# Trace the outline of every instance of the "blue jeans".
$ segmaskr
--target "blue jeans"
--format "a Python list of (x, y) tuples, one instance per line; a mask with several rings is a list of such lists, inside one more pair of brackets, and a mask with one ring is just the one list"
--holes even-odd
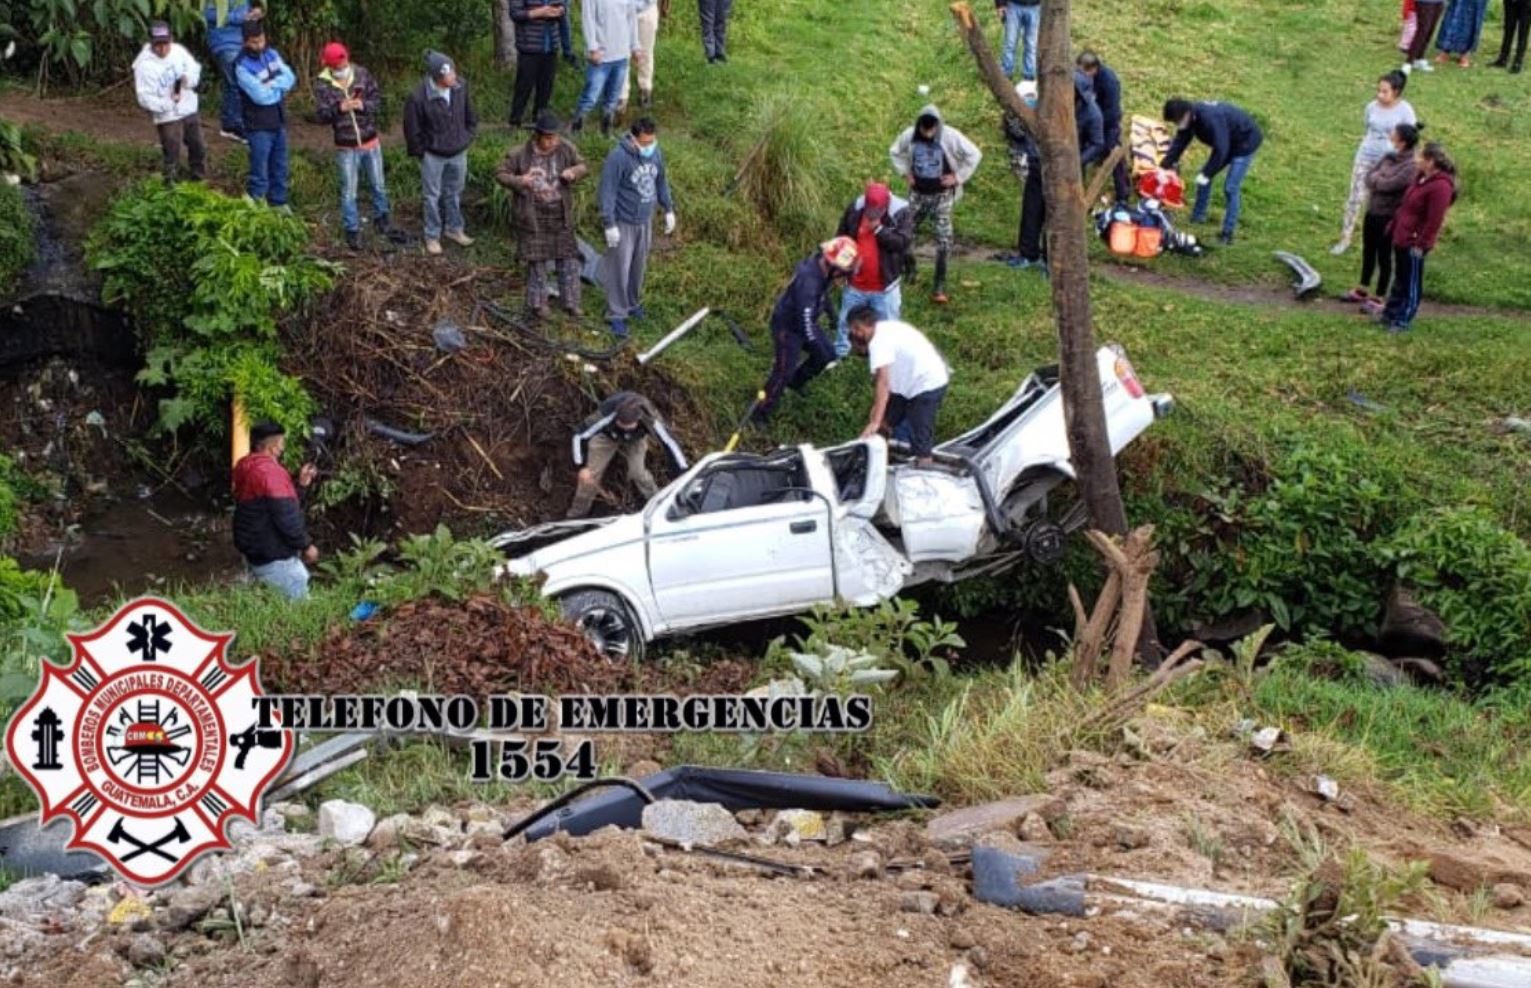
[(1022, 32), (1025, 32), (1025, 49), (1023, 58), (1022, 77), (1026, 80), (1037, 79), (1036, 54), (1041, 16), (1041, 4), (1026, 6), (1007, 1), (1003, 10), (1004, 34), (1002, 53), (1002, 69), (1007, 77), (1013, 77), (1016, 49)]
[(213, 52), (213, 57), (221, 77), (219, 116), (221, 130), (233, 133), (239, 133), (243, 130), (242, 103), (240, 92), (235, 75), (235, 65), (240, 53), (238, 49)]
[(364, 168), (372, 195), (374, 219), (387, 216), (390, 208), (385, 186), (381, 145), (367, 150), (344, 148), (336, 149), (341, 183), (341, 209), (343, 229), (348, 232), (359, 232), (358, 200), (359, 172)]
[(835, 348), (836, 357), (842, 359), (850, 353), (851, 347), (847, 318), (851, 310), (862, 305), (872, 306), (877, 312), (879, 319), (894, 320), (901, 318), (901, 282), (896, 281), (882, 292), (864, 292), (848, 285), (843, 289), (838, 321), (838, 330)]
[(587, 65), (585, 83), (575, 109), (575, 117), (579, 118), (598, 105), (606, 115), (613, 115), (620, 101), (628, 65), (627, 58)]
[(291, 599), (301, 599), (308, 596), (309, 572), (299, 557), (294, 556), (258, 566), (251, 566), (250, 571), (252, 576)]
[[(1230, 235), (1234, 233), (1241, 207), (1241, 188), (1252, 162), (1254, 154), (1232, 158), (1227, 167), (1224, 182), (1226, 208), (1222, 228), (1222, 233)], [(1191, 219), (1194, 223), (1206, 221), (1211, 192), (1211, 182), (1204, 185), (1198, 184)]]
[(445, 159), (427, 152), (421, 158), (421, 183), (424, 215), (423, 232), (426, 240), (439, 240), (443, 231), (443, 211), (446, 231), (456, 233), (464, 231), (464, 222), (460, 206), (460, 198), (465, 183), (467, 168), (466, 151)]
[(286, 205), (288, 197), (288, 158), (287, 137), (285, 129), (250, 131), (245, 135), (249, 146), (249, 170), (246, 186), (246, 194), (255, 201), (263, 200), (273, 206)]

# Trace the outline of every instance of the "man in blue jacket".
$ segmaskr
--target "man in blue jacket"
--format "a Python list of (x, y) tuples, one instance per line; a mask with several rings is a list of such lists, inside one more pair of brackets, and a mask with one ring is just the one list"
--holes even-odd
[(277, 52), (268, 46), (262, 20), (246, 20), (243, 26), (244, 46), (236, 63), (236, 78), (242, 95), (242, 113), (246, 140), (249, 145), (249, 169), (246, 185), (247, 197), (258, 202), (263, 200), (275, 208), (288, 210), (288, 154), (286, 128), (285, 95), (296, 85), (296, 77)]
[(821, 323), (821, 319), (832, 327), (835, 317), (829, 301), (829, 288), (848, 279), (859, 266), (859, 254), (855, 239), (838, 235), (797, 265), (793, 277), (773, 308), (770, 325), (774, 347), (773, 366), (762, 391), (763, 397), (751, 415), (751, 423), (760, 427), (767, 423), (787, 386), (799, 392), (815, 377), (834, 363), (836, 356), (830, 330)]
[(221, 137), (244, 142), (244, 131), (240, 90), (235, 73), (235, 66), (244, 44), (242, 29), (245, 22), (259, 20), (263, 15), (263, 8), (246, 3), (228, 3), (224, 18), (219, 21), (217, 4), (210, 3), (205, 5), (204, 13), (207, 26), (207, 40), (209, 51), (219, 70), (222, 82), (219, 112)]
[(628, 336), (627, 320), (644, 318), (641, 296), (652, 239), (652, 219), (656, 204), (664, 209), (664, 235), (673, 234), (677, 223), (664, 158), (657, 141), (657, 126), (651, 118), (639, 118), (608, 155), (604, 164), (598, 191), (598, 204), (603, 223), (607, 250), (602, 264), (607, 302), (606, 318), (618, 340)]
[(1090, 77), (1077, 69), (1074, 73), (1076, 132), (1080, 158), (1081, 170), (1104, 159), (1108, 153), (1104, 137), (1103, 116), (1096, 102)]
[[(1102, 116), (1104, 143), (1106, 156), (1121, 145), (1123, 117), (1120, 82), (1117, 74), (1092, 51), (1086, 50), (1077, 57), (1076, 65), (1091, 81), (1096, 104)], [(1118, 202), (1130, 200), (1131, 192), (1127, 162), (1125, 155), (1113, 169), (1113, 183), (1115, 196)]]
[(1161, 164), (1163, 168), (1175, 170), (1181, 157), (1194, 138), (1209, 146), (1212, 151), (1195, 180), (1196, 195), (1191, 222), (1206, 222), (1212, 181), (1222, 170), (1228, 169), (1224, 184), (1226, 209), (1219, 240), (1226, 245), (1232, 245), (1241, 205), (1241, 187), (1255, 154), (1264, 139), (1260, 128), (1247, 112), (1232, 104), (1219, 102), (1191, 102), (1178, 97), (1165, 102), (1163, 119), (1176, 125), (1178, 132)]

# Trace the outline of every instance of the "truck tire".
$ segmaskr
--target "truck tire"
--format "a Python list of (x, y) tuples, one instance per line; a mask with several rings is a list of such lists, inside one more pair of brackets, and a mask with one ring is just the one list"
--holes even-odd
[(569, 592), (557, 598), (564, 617), (575, 625), (605, 658), (614, 661), (641, 661), (644, 651), (643, 630), (625, 602), (617, 595), (605, 590), (586, 589)]

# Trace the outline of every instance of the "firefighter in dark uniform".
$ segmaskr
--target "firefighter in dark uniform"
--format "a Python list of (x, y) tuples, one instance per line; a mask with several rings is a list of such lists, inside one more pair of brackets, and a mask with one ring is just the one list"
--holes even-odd
[(613, 395), (604, 400), (573, 437), (573, 459), (579, 469), (576, 494), (565, 517), (582, 518), (588, 514), (604, 474), (614, 457), (620, 453), (626, 461), (628, 478), (647, 499), (655, 494), (658, 488), (646, 465), (648, 438), (652, 435), (663, 446), (677, 473), (688, 468), (683, 451), (667, 429), (662, 417), (649, 400), (634, 392), (624, 391)]

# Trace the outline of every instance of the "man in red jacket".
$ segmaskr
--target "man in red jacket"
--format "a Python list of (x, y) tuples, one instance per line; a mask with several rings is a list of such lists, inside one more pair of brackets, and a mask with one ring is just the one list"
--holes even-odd
[(280, 462), (285, 449), (285, 432), (278, 424), (263, 422), (251, 429), (251, 452), (237, 462), (232, 477), (235, 507), (232, 529), (235, 546), (245, 558), (253, 576), (294, 600), (307, 596), (309, 577), (307, 566), (317, 561), (319, 551), (309, 538), (302, 514), (298, 487), (306, 491), (318, 471), (312, 463), (301, 466), (296, 484)]
[(1391, 226), (1392, 243), (1394, 252), (1395, 279), (1379, 321), (1391, 335), (1408, 330), (1419, 309), (1425, 256), (1433, 249), (1447, 213), (1457, 196), (1455, 166), (1439, 143), (1429, 143), (1418, 156), (1418, 177), (1405, 193)]

